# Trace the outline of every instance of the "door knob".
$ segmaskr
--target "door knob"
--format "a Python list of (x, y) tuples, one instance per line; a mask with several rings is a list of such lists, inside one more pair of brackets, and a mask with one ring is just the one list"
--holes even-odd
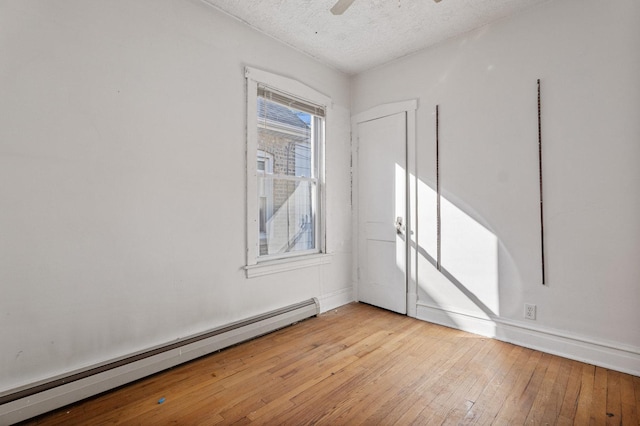
[(399, 216), (396, 219), (395, 225), (396, 231), (399, 234), (404, 234), (406, 229), (406, 228), (403, 222), (403, 218)]

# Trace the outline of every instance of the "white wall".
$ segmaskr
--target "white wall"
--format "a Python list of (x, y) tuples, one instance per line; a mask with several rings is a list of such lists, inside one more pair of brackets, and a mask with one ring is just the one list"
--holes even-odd
[[(166, 342), (233, 321), (313, 297), (320, 297), (325, 309), (349, 299), (351, 292), (349, 153), (349, 78), (259, 33), (197, 0), (87, 0), (41, 1), (5, 0), (0, 3), (0, 295), (0, 391)], [(330, 264), (252, 279), (245, 279), (245, 89), (244, 66), (248, 65), (293, 77), (333, 98), (333, 122), (327, 123), (328, 250), (334, 254)]]
[[(526, 344), (527, 336), (569, 336), (572, 344), (591, 343), (605, 351), (616, 347), (623, 370), (640, 372), (640, 166), (640, 48), (640, 2), (633, 0), (555, 0), (355, 77), (352, 81), (352, 109), (355, 114), (382, 103), (419, 98), (417, 137), (419, 192), (419, 245), (435, 258), (435, 105), (440, 104), (441, 181), (444, 200), (442, 224), (442, 263), (459, 282), (457, 286), (438, 273), (422, 255), (418, 271), (420, 307), (425, 318), (466, 328), (477, 319), (489, 320), (485, 324), (517, 326)], [(541, 286), (536, 81), (542, 79), (542, 102), (547, 286)], [(537, 321), (523, 320), (523, 303), (537, 304)], [(557, 339), (556, 352), (563, 353), (563, 341)]]

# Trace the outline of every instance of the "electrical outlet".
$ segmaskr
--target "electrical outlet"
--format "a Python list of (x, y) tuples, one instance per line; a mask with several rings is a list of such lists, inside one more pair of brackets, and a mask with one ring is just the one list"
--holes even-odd
[(531, 320), (535, 320), (536, 318), (536, 305), (532, 304), (525, 304), (524, 307), (524, 317), (527, 319)]

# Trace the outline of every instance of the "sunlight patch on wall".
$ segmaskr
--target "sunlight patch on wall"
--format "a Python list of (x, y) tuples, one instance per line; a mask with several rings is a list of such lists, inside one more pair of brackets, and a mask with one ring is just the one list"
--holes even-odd
[(419, 225), (418, 246), (418, 298), (420, 302), (445, 310), (488, 319), (499, 315), (498, 239), (493, 233), (447, 199), (441, 196), (441, 272), (436, 271), (437, 243), (436, 209), (437, 193), (423, 181), (418, 180), (418, 221)]
[(443, 197), (441, 202), (442, 220), (442, 230), (441, 263), (444, 268), (474, 294), (495, 314), (499, 314), (498, 261), (498, 242), (496, 236)]

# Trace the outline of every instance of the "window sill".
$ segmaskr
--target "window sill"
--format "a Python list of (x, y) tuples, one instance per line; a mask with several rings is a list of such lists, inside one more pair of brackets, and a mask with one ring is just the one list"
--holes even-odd
[(305, 256), (267, 261), (253, 265), (244, 266), (247, 278), (251, 278), (299, 269), (330, 263), (332, 256), (331, 254), (322, 253), (320, 254), (314, 254)]

